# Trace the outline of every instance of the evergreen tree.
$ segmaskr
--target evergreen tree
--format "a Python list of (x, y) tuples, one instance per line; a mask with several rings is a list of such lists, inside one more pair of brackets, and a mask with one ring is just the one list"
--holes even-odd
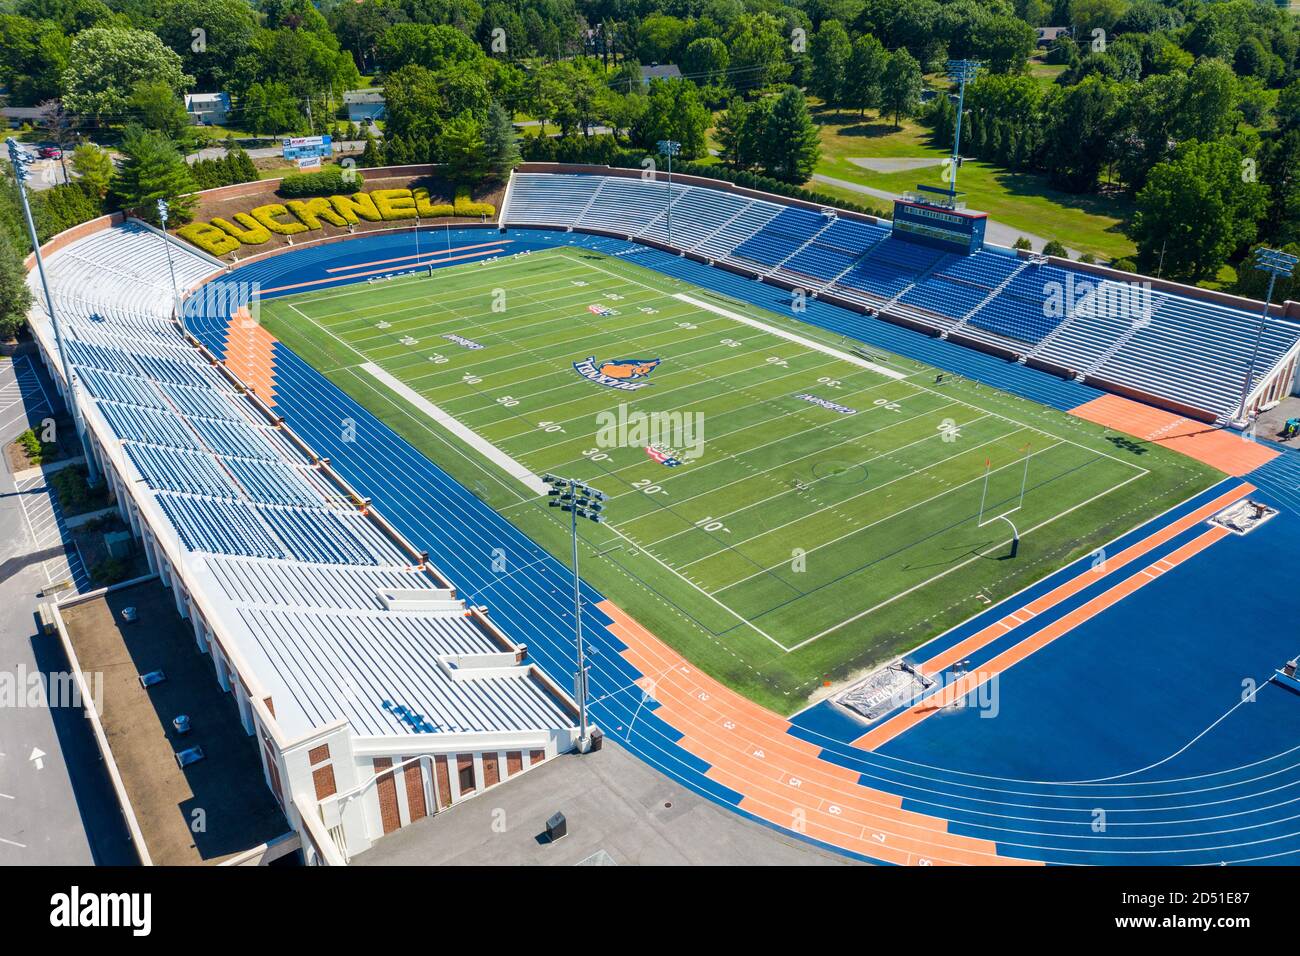
[(447, 122), (439, 142), (442, 161), (447, 165), (450, 178), (456, 183), (473, 185), (481, 181), (488, 168), (488, 160), (485, 141), (479, 122), (467, 111)]
[(15, 337), (23, 325), (32, 300), (26, 281), (26, 275), (22, 259), (6, 231), (0, 229), (0, 341)]
[(170, 139), (157, 131), (147, 131), (138, 126), (127, 127), (121, 149), (125, 156), (112, 189), (123, 208), (147, 221), (158, 224), (156, 204), (158, 199), (166, 199), (170, 208), (170, 218), (173, 223), (185, 223), (191, 218), (195, 200), (190, 194), (195, 185), (187, 165)]
[(780, 180), (794, 184), (802, 184), (809, 179), (820, 157), (821, 149), (819, 132), (809, 113), (803, 92), (794, 86), (787, 86), (776, 99), (766, 120), (766, 127), (763, 133), (763, 167), (766, 174)]
[(521, 160), (518, 137), (509, 112), (495, 100), (489, 107), (486, 121), (482, 129), (489, 175), (495, 180), (504, 180), (508, 178), (511, 171)]
[(745, 148), (746, 122), (753, 107), (737, 96), (731, 100), (727, 108), (717, 119), (714, 131), (714, 135), (719, 145), (719, 155), (723, 162), (734, 169), (743, 169), (751, 165), (753, 157), (747, 155)]
[(365, 138), (365, 146), (358, 164), (360, 168), (377, 168), (385, 165), (384, 151), (373, 135), (368, 131)]
[(413, 162), (408, 145), (399, 135), (393, 134), (385, 137), (385, 160), (387, 165), (398, 166), (409, 165)]
[(230, 152), (227, 158), (231, 162), (237, 177), (231, 182), (251, 182), (259, 179), (259, 174), (256, 166), (249, 154), (240, 147)]

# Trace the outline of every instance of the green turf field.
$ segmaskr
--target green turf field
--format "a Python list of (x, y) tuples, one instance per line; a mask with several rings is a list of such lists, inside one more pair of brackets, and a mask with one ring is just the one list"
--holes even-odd
[[(526, 477), (551, 472), (588, 481), (608, 494), (607, 525), (584, 525), (584, 577), (701, 667), (767, 706), (790, 712), (820, 687), (916, 645), (1222, 477), (1200, 464), (1027, 401), (951, 376), (937, 384), (935, 370), (898, 357), (854, 353), (853, 343), (794, 320), (759, 310), (615, 258), (577, 249), (563, 249), (267, 301), (261, 315), (269, 330), (567, 564), (567, 516), (547, 508)], [(640, 378), (609, 378), (604, 385), (575, 369), (591, 358), (594, 366), (627, 359), (659, 363)], [(646, 452), (655, 437), (658, 451), (683, 462), (669, 467)], [(1019, 556), (1008, 558), (1011, 527), (1022, 536)], [(438, 419), (452, 417), (460, 435)]]

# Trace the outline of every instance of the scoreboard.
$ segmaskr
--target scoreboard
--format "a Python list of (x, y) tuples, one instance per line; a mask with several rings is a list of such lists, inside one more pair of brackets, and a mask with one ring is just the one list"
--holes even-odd
[(987, 221), (987, 213), (954, 208), (951, 204), (940, 201), (928, 201), (922, 196), (911, 195), (894, 201), (893, 234), (898, 238), (939, 248), (949, 252), (971, 254), (983, 248)]

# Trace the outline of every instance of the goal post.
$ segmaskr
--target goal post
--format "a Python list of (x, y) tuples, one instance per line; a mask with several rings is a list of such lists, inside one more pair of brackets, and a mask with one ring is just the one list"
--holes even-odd
[(1026, 444), (1021, 450), (1023, 457), (1023, 465), (1019, 492), (1014, 499), (1014, 505), (995, 514), (990, 514), (988, 508), (988, 496), (990, 480), (992, 472), (991, 458), (986, 458), (983, 485), (977, 523), (978, 529), (999, 521), (1004, 521), (1012, 528), (1011, 557), (1017, 557), (1019, 545), (1019, 532), (1011, 516), (1022, 509), (1026, 492), (1029, 462), (1032, 455), (1031, 444)]

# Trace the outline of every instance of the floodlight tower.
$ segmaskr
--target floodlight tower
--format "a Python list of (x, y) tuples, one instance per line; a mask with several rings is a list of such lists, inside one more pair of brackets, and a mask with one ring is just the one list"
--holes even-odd
[(577, 654), (577, 694), (580, 720), (578, 748), (581, 753), (589, 752), (591, 744), (587, 713), (588, 681), (582, 632), (577, 520), (580, 516), (598, 524), (603, 521), (602, 513), (608, 496), (580, 481), (548, 474), (541, 478), (549, 487), (549, 504), (571, 514), (572, 553)]
[(73, 379), (62, 335), (61, 323), (55, 310), (41, 251), (30, 208), (26, 187), (30, 159), (23, 153), (18, 143), (12, 136), (6, 140), (10, 162), (13, 166), (21, 203), (35, 260), (54, 334), (67, 392), (67, 401), (82, 447), (87, 469), (87, 482), (92, 485), (98, 484), (98, 469), (86, 431), (75, 400)]
[(672, 157), (680, 153), (681, 145), (680, 141), (666, 140), (658, 141), (657, 146), (659, 153), (668, 157), (668, 186), (666, 204), (667, 226), (667, 244), (672, 247), (672, 221), (671, 216), (672, 194)]
[(1276, 280), (1278, 276), (1290, 277), (1299, 259), (1295, 256), (1281, 251), (1260, 247), (1256, 252), (1254, 268), (1268, 273), (1270, 277), (1264, 307), (1257, 327), (1254, 345), (1251, 357), (1242, 386), (1238, 414), (1238, 421), (1244, 424), (1247, 417), (1246, 405), (1251, 387), (1254, 371), (1268, 318)]
[(947, 76), (959, 84), (959, 98), (957, 107), (954, 139), (953, 143), (951, 176), (949, 194), (955, 200), (957, 175), (960, 158), (960, 140), (964, 102), (964, 93), (968, 81), (974, 79), (982, 64), (974, 60), (948, 60), (947, 65)]
[(161, 224), (163, 242), (165, 249), (173, 294), (173, 314), (175, 319), (183, 325), (183, 320), (181, 316), (181, 302), (175, 274), (173, 261), (170, 250), (171, 246), (167, 234), (167, 227), (169, 212), (169, 207), (165, 199), (160, 198), (157, 202), (157, 209)]

